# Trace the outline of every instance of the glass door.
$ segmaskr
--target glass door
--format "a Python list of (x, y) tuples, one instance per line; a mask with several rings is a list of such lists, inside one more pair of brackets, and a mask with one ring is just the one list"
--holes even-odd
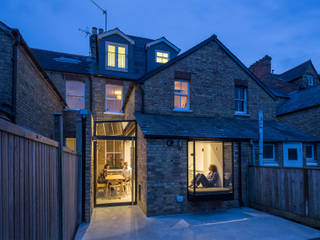
[[(102, 124), (103, 134), (100, 134), (101, 126), (96, 126), (96, 133), (94, 145), (94, 150), (95, 156), (94, 160), (95, 166), (94, 165), (95, 173), (95, 205), (107, 205), (130, 204), (135, 203), (136, 189), (136, 150), (135, 152), (136, 145), (135, 130), (128, 134), (123, 134), (123, 130), (127, 131), (128, 125), (121, 122), (105, 122), (97, 124)], [(107, 129), (112, 129), (112, 133), (118, 136), (111, 136)]]

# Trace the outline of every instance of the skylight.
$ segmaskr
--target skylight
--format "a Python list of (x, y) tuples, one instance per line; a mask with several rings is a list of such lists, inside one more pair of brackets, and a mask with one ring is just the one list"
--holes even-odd
[(67, 63), (78, 64), (82, 63), (81, 62), (80, 60), (72, 58), (60, 57), (58, 58), (54, 58), (55, 61)]

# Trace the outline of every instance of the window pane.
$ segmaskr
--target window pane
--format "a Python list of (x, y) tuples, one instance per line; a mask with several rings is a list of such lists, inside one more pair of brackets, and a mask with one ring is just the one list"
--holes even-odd
[(288, 160), (298, 160), (297, 153), (297, 149), (295, 148), (289, 148), (288, 151)]
[(66, 87), (67, 95), (73, 95), (80, 96), (84, 96), (84, 88), (85, 84), (83, 82), (79, 81), (66, 81)]
[[(194, 196), (215, 195), (232, 193), (232, 154), (232, 144), (230, 143), (196, 141), (194, 147), (196, 152), (192, 153), (193, 147), (193, 143), (189, 143), (188, 146), (189, 155), (188, 160), (188, 171), (189, 179), (188, 186), (189, 184), (188, 192)], [(195, 174), (192, 174), (194, 170)]]
[(121, 100), (106, 100), (106, 111), (113, 112), (121, 112)]
[(179, 92), (181, 92), (178, 90), (181, 90), (181, 82), (179, 81), (175, 81), (175, 85), (174, 89)]
[(264, 145), (263, 148), (263, 158), (266, 159), (274, 159), (273, 152), (273, 145), (269, 145), (271, 144), (267, 145)]
[(156, 62), (159, 63), (164, 63), (168, 62), (169, 58), (169, 54), (165, 52), (163, 52), (157, 51), (156, 54)]
[(184, 94), (188, 95), (188, 82), (181, 82), (181, 93)]
[(107, 98), (111, 98), (120, 99), (122, 98), (122, 87), (120, 86), (116, 86), (108, 85), (106, 86), (107, 92)]
[(187, 108), (188, 107), (187, 104), (187, 96), (181, 96), (181, 108)]
[(118, 67), (121, 68), (126, 68), (126, 58), (125, 47), (118, 47)]
[(313, 149), (312, 145), (307, 145), (306, 148), (306, 158), (310, 158), (308, 159), (313, 158)]
[(115, 67), (115, 46), (111, 45), (108, 45), (108, 66), (113, 67)]
[(181, 108), (181, 102), (180, 98), (182, 97), (175, 95), (174, 98), (174, 108)]
[(71, 96), (67, 96), (67, 104), (69, 108), (74, 109), (84, 109), (84, 97)]
[(243, 112), (244, 110), (243, 106), (244, 106), (243, 102), (239, 100), (235, 100), (235, 110), (238, 112)]

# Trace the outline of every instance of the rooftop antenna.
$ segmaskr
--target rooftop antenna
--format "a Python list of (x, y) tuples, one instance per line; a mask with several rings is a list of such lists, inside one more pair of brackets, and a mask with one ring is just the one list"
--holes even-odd
[(104, 9), (100, 6), (93, 0), (90, 0), (98, 9), (102, 11), (102, 12), (105, 17), (105, 31), (107, 31), (107, 13), (106, 9)]
[(84, 36), (86, 37), (90, 35), (90, 33), (89, 29), (87, 26), (86, 29), (79, 28), (78, 30), (86, 35)]

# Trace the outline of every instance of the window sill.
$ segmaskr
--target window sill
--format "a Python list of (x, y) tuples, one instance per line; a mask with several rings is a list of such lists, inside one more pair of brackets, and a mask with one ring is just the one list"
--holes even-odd
[(79, 109), (69, 108), (65, 108), (65, 111), (80, 111), (84, 109)]
[(273, 166), (274, 167), (279, 166), (279, 164), (275, 162), (273, 163), (264, 163), (260, 165), (263, 166)]
[(128, 69), (114, 68), (105, 67), (105, 70), (108, 71), (125, 72), (128, 72)]
[(173, 111), (178, 112), (191, 112), (189, 113), (194, 112), (190, 109), (184, 109), (178, 108), (174, 108)]
[(124, 115), (124, 113), (122, 112), (104, 112), (104, 114), (113, 115)]
[(316, 162), (306, 162), (306, 166), (318, 166), (318, 163)]
[(236, 112), (232, 115), (237, 116), (250, 117), (251, 115), (247, 113), (241, 112)]

